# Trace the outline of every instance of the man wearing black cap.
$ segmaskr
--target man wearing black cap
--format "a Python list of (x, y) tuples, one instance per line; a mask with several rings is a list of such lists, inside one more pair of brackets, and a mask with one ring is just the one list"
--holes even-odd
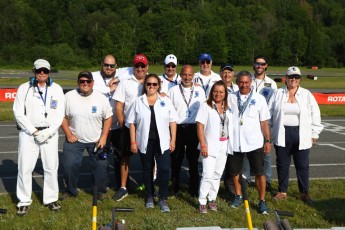
[(32, 201), (31, 197), (32, 189), (32, 173), (34, 169), (39, 155), (41, 157), (44, 173), (43, 204), (47, 206), (53, 211), (59, 210), (62, 206), (57, 202), (59, 193), (58, 178), (58, 130), (62, 122), (64, 114), (64, 97), (62, 88), (49, 78), (50, 68), (49, 62), (43, 59), (39, 59), (34, 62), (33, 69), (34, 76), (27, 82), (21, 85), (18, 89), (13, 108), (19, 131), (18, 160), (17, 197), (19, 201), (17, 205), (17, 215), (23, 216), (27, 213)]
[(81, 71), (78, 76), (78, 88), (68, 92), (65, 96), (66, 103), (65, 106), (65, 117), (62, 123), (62, 128), (66, 136), (63, 148), (63, 161), (64, 177), (66, 185), (66, 190), (62, 195), (61, 200), (71, 197), (76, 197), (78, 193), (77, 187), (79, 176), (79, 170), (83, 157), (84, 149), (88, 152), (91, 162), (94, 185), (98, 188), (98, 199), (103, 200), (106, 196), (108, 177), (108, 163), (107, 156), (101, 156), (95, 153), (95, 149), (104, 147), (106, 143), (107, 138), (112, 122), (112, 109), (107, 98), (101, 93), (92, 89), (94, 83), (92, 74), (87, 71)]
[(228, 95), (231, 93), (235, 92), (239, 90), (238, 85), (237, 85), (233, 83), (234, 75), (234, 68), (232, 64), (230, 64), (226, 63), (226, 64), (221, 65), (220, 70), (220, 74), (221, 78), (226, 85), (227, 87)]

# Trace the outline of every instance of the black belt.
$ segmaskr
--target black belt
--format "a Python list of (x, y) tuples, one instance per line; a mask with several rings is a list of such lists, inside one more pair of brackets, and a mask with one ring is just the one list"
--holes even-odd
[(43, 130), (49, 128), (49, 126), (45, 127), (35, 127), (36, 129), (40, 131), (41, 130)]
[(191, 127), (192, 126), (196, 126), (196, 124), (194, 123), (192, 124), (180, 124), (176, 125), (179, 126), (183, 128)]

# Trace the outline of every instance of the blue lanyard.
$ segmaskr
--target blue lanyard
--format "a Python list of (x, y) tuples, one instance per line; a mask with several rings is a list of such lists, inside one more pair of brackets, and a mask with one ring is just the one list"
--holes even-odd
[(240, 93), (238, 90), (237, 95), (238, 108), (239, 112), (239, 117), (243, 116), (243, 114), (245, 111), (252, 97), (253, 91), (252, 89), (251, 91), (248, 98), (247, 99), (244, 103), (241, 103)]
[(45, 109), (45, 114), (44, 114), (46, 118), (47, 116), (46, 107), (46, 103), (47, 93), (48, 87), (46, 84), (46, 89), (45, 94), (43, 99), (42, 93), (43, 94), (40, 90), (38, 85), (37, 84), (37, 88), (39, 95), (40, 93), (41, 100), (43, 101)]
[(178, 76), (178, 74), (175, 80), (170, 80), (164, 73), (163, 76), (167, 81), (175, 84), (176, 86), (178, 84), (177, 80)]

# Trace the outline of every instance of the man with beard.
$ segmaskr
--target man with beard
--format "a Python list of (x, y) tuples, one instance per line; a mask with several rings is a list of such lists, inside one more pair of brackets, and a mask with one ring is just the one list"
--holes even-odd
[[(115, 174), (115, 191), (119, 189), (120, 183), (120, 162), (121, 140), (121, 131), (115, 112), (115, 100), (112, 98), (119, 83), (119, 82), (129, 78), (133, 71), (132, 67), (126, 68), (122, 68), (116, 69), (117, 66), (116, 59), (112, 54), (106, 55), (101, 63), (101, 70), (92, 73), (94, 80), (94, 84), (93, 89), (98, 91), (104, 94), (108, 99), (113, 111), (112, 124), (109, 135), (108, 134), (108, 139), (112, 144), (115, 150), (114, 166)], [(101, 199), (104, 197), (100, 197)]]

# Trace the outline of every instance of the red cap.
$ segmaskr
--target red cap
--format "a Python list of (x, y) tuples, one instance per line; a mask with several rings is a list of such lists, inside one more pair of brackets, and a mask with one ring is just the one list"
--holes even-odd
[(148, 65), (148, 61), (146, 56), (143, 54), (138, 54), (134, 56), (133, 63), (135, 65), (139, 63), (141, 63), (145, 65)]

